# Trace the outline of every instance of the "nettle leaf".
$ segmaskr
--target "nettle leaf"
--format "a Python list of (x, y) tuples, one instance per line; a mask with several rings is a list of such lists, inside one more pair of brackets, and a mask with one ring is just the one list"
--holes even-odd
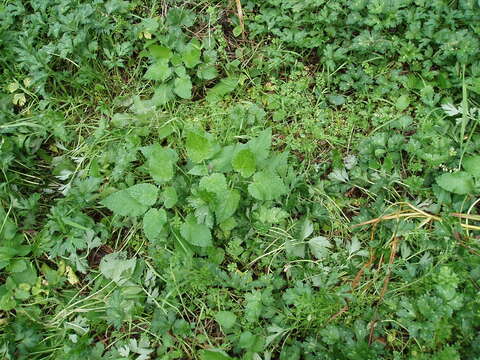
[(186, 138), (186, 146), (188, 155), (191, 160), (195, 163), (199, 163), (205, 160), (210, 158), (214, 155), (215, 147), (211, 140), (207, 136), (206, 134), (204, 135), (192, 131), (188, 131)]
[(256, 161), (261, 162), (267, 159), (269, 155), (272, 141), (272, 132), (271, 128), (268, 128), (263, 131), (257, 137), (250, 140), (247, 144), (249, 148), (255, 155)]
[(126, 253), (122, 252), (115, 252), (110, 254), (105, 255), (101, 260), (99, 267), (100, 271), (105, 278), (112, 280), (118, 284), (121, 284), (127, 281), (129, 277), (133, 274), (136, 264), (136, 259), (127, 259)]
[(219, 83), (209, 90), (208, 89), (207, 95), (206, 97), (207, 101), (213, 101), (217, 100), (230, 93), (235, 89), (239, 82), (239, 78), (237, 77), (229, 77), (227, 78), (221, 79)]
[(475, 155), (477, 156), (473, 156), (466, 158), (463, 162), (463, 167), (467, 173), (478, 179), (480, 179), (480, 155)]
[(187, 45), (181, 53), (182, 60), (183, 62), (187, 68), (193, 68), (200, 63), (200, 59), (201, 53), (200, 45), (197, 40), (197, 42), (192, 41)]
[(228, 311), (220, 311), (215, 314), (215, 319), (219, 324), (221, 326), (226, 329), (229, 329), (234, 326), (237, 320), (237, 316), (232, 312)]
[(158, 144), (154, 144), (143, 148), (141, 150), (144, 155), (147, 159), (147, 167), (149, 171), (151, 177), (157, 182), (162, 183), (170, 180), (173, 178), (175, 171), (175, 165), (178, 159), (178, 155), (174, 150), (169, 148), (165, 148)]
[(151, 100), (152, 104), (158, 106), (162, 106), (164, 105), (175, 98), (173, 91), (172, 85), (170, 84), (171, 82), (167, 83), (169, 84), (162, 84), (157, 87)]
[(146, 212), (143, 218), (143, 229), (145, 234), (148, 239), (152, 241), (156, 239), (161, 232), (165, 223), (167, 222), (167, 215), (164, 209), (158, 209), (152, 208)]
[(463, 171), (459, 171), (454, 173), (446, 173), (437, 177), (436, 180), (437, 184), (443, 189), (456, 194), (463, 195), (468, 194), (473, 192), (474, 188), (474, 182), (472, 176), (468, 173)]
[(406, 109), (407, 109), (410, 104), (410, 100), (408, 95), (407, 94), (403, 94), (405, 95), (402, 95), (397, 99), (395, 103), (395, 108), (396, 106), (397, 110), (402, 111)]
[(173, 208), (176, 204), (178, 200), (178, 196), (176, 190), (173, 186), (170, 186), (165, 188), (161, 195), (163, 200), (163, 206), (168, 209)]
[(238, 207), (240, 199), (240, 195), (238, 191), (234, 190), (229, 190), (223, 194), (222, 198), (220, 198), (215, 208), (215, 214), (217, 223), (221, 223), (229, 218), (234, 214)]
[(202, 64), (198, 66), (197, 71), (197, 77), (203, 80), (211, 80), (217, 77), (218, 76), (218, 72), (215, 66), (213, 65), (206, 64)]
[(253, 182), (248, 186), (248, 190), (251, 196), (259, 200), (274, 200), (278, 198), (287, 193), (287, 189), (282, 180), (278, 175), (272, 172), (263, 171), (256, 173), (253, 177)]
[(224, 175), (220, 173), (214, 173), (210, 175), (202, 177), (199, 184), (199, 188), (215, 194), (220, 197), (228, 191), (227, 183), (226, 179)]
[(240, 173), (244, 177), (250, 177), (254, 173), (256, 169), (256, 165), (255, 154), (251, 150), (247, 149), (239, 150), (235, 155), (232, 160), (232, 165), (233, 169)]
[(184, 222), (180, 228), (180, 232), (183, 238), (191, 244), (196, 246), (203, 247), (207, 247), (212, 246), (212, 239), (211, 234), (209, 229), (206, 225), (190, 222)]
[(151, 56), (157, 59), (168, 60), (172, 57), (172, 51), (166, 47), (158, 45), (153, 45), (149, 47), (149, 51), (150, 55)]
[(180, 98), (185, 99), (190, 99), (192, 96), (192, 84), (189, 76), (181, 76), (183, 77), (176, 78), (174, 82), (174, 90), (173, 88), (174, 93), (178, 95)]
[(158, 194), (158, 188), (151, 184), (143, 183), (141, 184), (137, 184), (127, 189), (118, 191), (110, 195), (100, 203), (108, 208), (117, 215), (126, 216), (142, 216), (148, 209), (148, 208), (155, 204)]
[(144, 76), (145, 79), (164, 82), (165, 81), (172, 75), (172, 70), (169, 66), (168, 64), (168, 60), (158, 60), (158, 61), (150, 66)]
[(329, 247), (331, 247), (331, 245), (327, 238), (326, 238), (322, 236), (318, 236), (313, 238), (308, 241), (308, 243), (310, 250), (315, 257), (320, 260), (324, 258), (328, 253), (329, 251)]

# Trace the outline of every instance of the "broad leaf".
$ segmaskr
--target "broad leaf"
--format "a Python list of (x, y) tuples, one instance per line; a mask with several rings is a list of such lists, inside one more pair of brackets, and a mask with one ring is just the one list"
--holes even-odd
[(152, 208), (146, 212), (143, 218), (143, 229), (145, 234), (148, 239), (152, 241), (156, 239), (161, 232), (165, 223), (167, 222), (167, 215), (164, 209), (158, 209)]
[(190, 42), (184, 49), (181, 54), (182, 60), (186, 67), (190, 69), (194, 67), (200, 63), (200, 62), (201, 51), (199, 45), (195, 44), (196, 43)]
[(144, 78), (151, 80), (164, 82), (165, 81), (172, 75), (172, 70), (169, 66), (168, 64), (168, 60), (159, 60), (148, 68), (146, 74), (145, 72)]
[(157, 182), (162, 183), (170, 180), (173, 178), (175, 171), (175, 164), (178, 159), (178, 155), (174, 150), (169, 148), (165, 148), (158, 144), (154, 144), (147, 147), (141, 148), (142, 152), (147, 159), (147, 167), (152, 178)]
[(314, 256), (318, 259), (322, 259), (327, 255), (329, 251), (328, 249), (331, 245), (327, 238), (326, 238), (322, 236), (317, 236), (319, 237), (315, 237), (308, 241), (308, 244), (311, 251)]
[(240, 199), (240, 194), (235, 190), (230, 190), (224, 193), (222, 198), (218, 199), (218, 202), (215, 208), (215, 214), (217, 223), (221, 223), (229, 218), (234, 214), (238, 207)]
[(234, 326), (237, 320), (237, 316), (232, 312), (228, 311), (220, 311), (215, 314), (215, 319), (224, 329), (229, 329)]
[(253, 177), (253, 182), (248, 186), (248, 190), (251, 196), (259, 200), (274, 200), (287, 193), (287, 189), (282, 180), (278, 175), (272, 172), (258, 172)]
[(255, 172), (256, 166), (256, 162), (254, 153), (248, 149), (239, 150), (235, 155), (232, 160), (232, 165), (233, 169), (240, 173), (244, 177), (249, 177)]
[(174, 90), (173, 88), (174, 93), (178, 95), (180, 98), (185, 99), (190, 99), (192, 96), (192, 84), (189, 76), (184, 76), (182, 77), (176, 78), (174, 82)]
[(157, 106), (161, 106), (174, 99), (175, 97), (174, 93), (172, 88), (171, 81), (167, 84), (162, 84), (157, 87), (151, 100), (152, 104)]
[(173, 208), (176, 204), (178, 200), (178, 196), (176, 190), (173, 186), (167, 186), (162, 193), (163, 202), (163, 206), (168, 209)]
[(142, 183), (133, 186), (127, 189), (118, 191), (110, 195), (100, 203), (108, 208), (117, 215), (128, 216), (138, 216), (142, 215), (156, 202), (158, 193), (157, 187), (151, 184)]
[(235, 89), (238, 84), (239, 80), (239, 78), (235, 77), (228, 77), (230, 78), (225, 78), (220, 80), (220, 82), (208, 91), (206, 99), (209, 101), (214, 101), (219, 99), (231, 92)]
[(215, 66), (206, 64), (201, 64), (200, 66), (199, 64), (197, 71), (197, 75), (200, 79), (205, 80), (211, 80), (217, 77), (218, 76), (218, 72)]
[(463, 162), (463, 167), (467, 173), (468, 172), (471, 175), (478, 179), (480, 179), (480, 155), (475, 155), (477, 156), (473, 156), (466, 158)]
[(472, 176), (468, 173), (463, 171), (459, 171), (454, 173), (446, 173), (437, 177), (436, 180), (437, 184), (443, 189), (456, 194), (463, 195), (470, 193), (474, 190), (474, 184)]
[(199, 163), (213, 156), (215, 147), (207, 136), (192, 131), (188, 131), (186, 138), (186, 146), (188, 155), (191, 160), (195, 163)]
[(207, 247), (212, 246), (212, 239), (211, 234), (209, 229), (206, 225), (188, 222), (182, 224), (180, 228), (180, 232), (183, 238), (191, 244), (196, 246), (203, 247)]
[(136, 264), (136, 259), (127, 259), (126, 253), (122, 252), (116, 252), (109, 254), (105, 255), (101, 260), (99, 268), (100, 271), (104, 277), (113, 281), (118, 284), (122, 284), (128, 280), (128, 279), (134, 271)]

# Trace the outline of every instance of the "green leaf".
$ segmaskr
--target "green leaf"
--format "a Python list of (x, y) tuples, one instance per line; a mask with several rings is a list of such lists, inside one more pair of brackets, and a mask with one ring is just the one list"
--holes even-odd
[(256, 168), (255, 154), (251, 150), (247, 149), (244, 149), (237, 152), (232, 160), (232, 165), (233, 169), (240, 173), (244, 177), (250, 177), (255, 172)]
[(196, 132), (188, 131), (186, 138), (186, 146), (188, 155), (191, 160), (195, 163), (199, 163), (213, 156), (214, 152), (214, 146), (210, 140), (206, 135), (202, 135)]
[(219, 83), (212, 88), (207, 92), (206, 100), (209, 101), (214, 101), (219, 99), (231, 92), (235, 89), (239, 82), (239, 78), (237, 77), (230, 77), (222, 79), (221, 79)]
[(168, 186), (170, 187), (166, 187), (162, 193), (163, 203), (164, 201), (163, 206), (168, 209), (173, 208), (176, 204), (178, 200), (178, 196), (176, 190), (173, 186)]
[(190, 99), (192, 96), (192, 84), (189, 76), (183, 76), (185, 77), (180, 77), (175, 79), (174, 84), (174, 90), (173, 88), (174, 93), (178, 95), (180, 98), (185, 99)]
[(172, 87), (169, 81), (169, 84), (162, 84), (157, 87), (151, 100), (152, 104), (158, 106), (162, 106), (164, 105), (175, 98)]
[(317, 236), (319, 237), (315, 237), (308, 241), (308, 243), (310, 250), (314, 256), (318, 259), (322, 259), (327, 255), (329, 251), (328, 249), (331, 245), (327, 238), (326, 238), (322, 236)]
[(150, 55), (151, 56), (157, 59), (169, 60), (172, 56), (172, 51), (169, 49), (163, 46), (157, 45), (153, 45), (149, 47), (149, 51)]
[(143, 218), (143, 229), (145, 234), (147, 238), (151, 241), (155, 240), (161, 232), (165, 223), (167, 222), (167, 215), (164, 209), (159, 209), (152, 208), (146, 212)]
[(238, 207), (240, 199), (240, 194), (235, 190), (229, 190), (225, 193), (224, 193), (222, 198), (220, 198), (215, 208), (215, 214), (217, 223), (221, 223), (229, 218), (234, 214)]
[(282, 180), (278, 175), (272, 172), (263, 171), (263, 172), (256, 173), (253, 177), (253, 182), (248, 186), (248, 190), (251, 196), (259, 200), (274, 200), (287, 193), (287, 189)]
[(151, 184), (142, 183), (133, 186), (127, 189), (118, 191), (110, 195), (100, 203), (108, 208), (117, 215), (126, 216), (138, 216), (142, 215), (153, 205), (154, 205), (157, 199), (158, 191), (157, 187)]
[(201, 50), (200, 49), (199, 44), (195, 44), (191, 41), (184, 49), (181, 54), (182, 60), (186, 67), (190, 69), (193, 68), (200, 63)]
[(217, 77), (218, 76), (218, 72), (215, 66), (206, 64), (200, 64), (197, 70), (197, 77), (203, 80), (211, 80)]
[(478, 179), (480, 179), (480, 155), (475, 155), (477, 156), (472, 156), (464, 159), (463, 166), (464, 170), (474, 177)]
[(474, 182), (472, 177), (469, 173), (460, 171), (453, 173), (446, 173), (437, 177), (436, 180), (437, 184), (443, 189), (456, 194), (463, 195), (470, 193), (474, 190)]
[(145, 72), (144, 78), (151, 80), (164, 82), (165, 81), (172, 75), (172, 70), (169, 66), (168, 64), (168, 60), (159, 60), (148, 68), (146, 74)]
[(272, 138), (272, 132), (271, 128), (267, 128), (260, 133), (257, 137), (250, 140), (247, 144), (250, 149), (255, 155), (257, 162), (261, 162), (267, 159), (269, 155), (271, 146)]
[(212, 246), (212, 239), (211, 234), (209, 229), (206, 225), (188, 222), (182, 224), (180, 228), (180, 232), (183, 238), (191, 244), (196, 246), (203, 247), (207, 247)]
[(108, 254), (102, 257), (99, 268), (100, 271), (105, 278), (112, 280), (118, 284), (126, 282), (134, 271), (136, 264), (136, 259), (127, 259), (126, 253), (122, 252), (113, 252), (115, 253)]
[(215, 319), (219, 324), (219, 325), (226, 329), (229, 329), (234, 326), (237, 320), (237, 316), (232, 312), (228, 311), (220, 311), (215, 314)]
[(342, 95), (328, 95), (327, 98), (329, 102), (333, 105), (339, 106), (345, 104), (346, 100), (344, 96)]
[(199, 354), (200, 354), (200, 360), (235, 360), (229, 356), (221, 350), (216, 350), (212, 349), (210, 350), (201, 350)]
[(175, 171), (175, 164), (178, 159), (178, 155), (174, 150), (169, 148), (165, 148), (158, 144), (154, 144), (147, 147), (142, 148), (141, 150), (144, 155), (147, 159), (147, 163), (146, 164), (149, 171), (150, 175), (156, 182), (161, 183), (166, 182), (172, 179), (174, 175)]
[(210, 175), (202, 177), (199, 184), (199, 188), (215, 194), (220, 197), (224, 195), (228, 189), (227, 187), (227, 183), (226, 179), (224, 175), (220, 173), (214, 173)]
[(395, 107), (398, 109), (396, 110), (402, 111), (406, 109), (410, 104), (410, 100), (408, 95), (404, 94), (405, 95), (401, 95), (397, 100), (395, 104)]

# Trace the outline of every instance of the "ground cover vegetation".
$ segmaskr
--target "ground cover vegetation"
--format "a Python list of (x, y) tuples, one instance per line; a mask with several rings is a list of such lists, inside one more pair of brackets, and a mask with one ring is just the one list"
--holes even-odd
[(480, 199), (480, 109), (480, 3), (472, 0), (249, 0), (146, 0), (5, 0), (0, 3), (0, 358), (5, 359), (198, 359), (202, 360), (339, 359), (480, 359)]

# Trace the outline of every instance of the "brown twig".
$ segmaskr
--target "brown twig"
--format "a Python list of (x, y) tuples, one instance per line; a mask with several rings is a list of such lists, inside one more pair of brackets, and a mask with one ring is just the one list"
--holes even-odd
[(241, 3), (241, 0), (236, 0), (237, 15), (239, 19), (240, 29), (241, 27), (242, 33), (242, 38), (245, 38), (245, 31), (244, 18), (243, 11)]

